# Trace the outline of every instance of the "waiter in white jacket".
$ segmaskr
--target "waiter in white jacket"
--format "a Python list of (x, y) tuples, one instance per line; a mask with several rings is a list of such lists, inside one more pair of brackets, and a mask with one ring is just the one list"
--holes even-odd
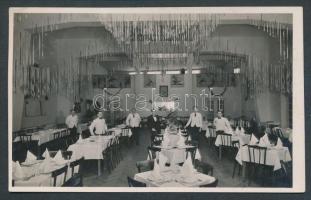
[(126, 119), (126, 125), (130, 127), (133, 135), (133, 139), (135, 140), (137, 146), (138, 144), (139, 146), (139, 130), (141, 119), (140, 115), (137, 113), (135, 108), (133, 108), (129, 114)]
[[(91, 136), (92, 135), (101, 135), (105, 134), (107, 130), (107, 126), (104, 117), (103, 119), (103, 114), (102, 112), (98, 112), (97, 116), (98, 116), (91, 124), (89, 128)], [(94, 131), (94, 127), (95, 129), (95, 134)]]
[(216, 130), (216, 134), (225, 133), (229, 133), (229, 134), (231, 133), (232, 135), (232, 129), (228, 120), (226, 119), (228, 118), (222, 117), (222, 113), (220, 110), (217, 114), (217, 116), (214, 120), (214, 125)]
[(202, 125), (202, 116), (200, 112), (199, 114), (197, 107), (195, 106), (194, 105), (193, 110), (194, 110), (190, 115), (189, 119), (185, 127), (187, 128), (190, 124), (189, 130), (188, 128), (190, 134), (193, 141), (198, 141), (199, 133), (201, 131)]

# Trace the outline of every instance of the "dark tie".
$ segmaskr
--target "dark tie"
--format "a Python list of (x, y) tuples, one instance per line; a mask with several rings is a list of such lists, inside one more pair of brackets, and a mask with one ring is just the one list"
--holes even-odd
[(196, 114), (195, 112), (195, 116), (196, 118)]
[(136, 115), (132, 114), (133, 118), (135, 118), (135, 116)]

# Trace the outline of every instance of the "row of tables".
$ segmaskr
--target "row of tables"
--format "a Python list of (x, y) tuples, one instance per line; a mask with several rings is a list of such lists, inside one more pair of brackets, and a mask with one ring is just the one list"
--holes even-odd
[[(86, 160), (98, 160), (98, 176), (102, 175), (101, 174), (101, 167), (102, 153), (108, 146), (109, 141), (116, 136), (120, 136), (131, 137), (132, 135), (131, 131), (123, 126), (118, 126), (118, 127), (107, 130), (112, 133), (111, 135), (97, 136), (92, 136), (88, 138), (84, 139), (79, 139), (76, 143), (69, 146), (67, 150), (72, 152), (71, 160), (69, 160), (63, 165), (56, 165), (52, 162), (46, 165), (48, 167), (52, 166), (54, 170), (60, 168), (69, 163), (82, 157)], [(15, 186), (52, 186), (51, 171), (46, 172), (42, 173), (39, 169), (41, 165), (40, 166), (41, 161), (35, 164), (30, 166), (21, 165), (22, 169), (28, 174), (33, 174), (28, 179), (15, 181)], [(54, 130), (52, 131), (50, 130), (40, 131), (40, 133), (34, 133), (32, 139), (33, 140), (38, 141), (38, 146), (52, 140), (51, 135), (58, 131), (62, 131), (63, 129)], [(12, 169), (14, 179), (14, 166)], [(70, 179), (70, 176), (67, 176), (66, 179)], [(17, 137), (15, 141), (18, 141)]]
[[(273, 166), (273, 170), (276, 171), (282, 168), (281, 162), (290, 162), (292, 159), (288, 147), (275, 147), (271, 146), (273, 147), (267, 147), (266, 156), (266, 165), (271, 166)], [(251, 137), (251, 135), (245, 134), (242, 133), (238, 134), (233, 133), (231, 137), (232, 141), (232, 142), (237, 141), (239, 142), (239, 146), (237, 146), (238, 150), (235, 160), (242, 166), (242, 172), (243, 178), (245, 178), (246, 170), (246, 163), (250, 161), (250, 158), (247, 144), (249, 144)], [(222, 140), (220, 135), (215, 135), (216, 139), (215, 140), (215, 146), (219, 148), (219, 157), (221, 158), (222, 147), (226, 144), (222, 144)], [(212, 137), (212, 135), (215, 131), (214, 129), (210, 128), (209, 127), (209, 131), (210, 134), (205, 135), (208, 137)], [(254, 152), (258, 154), (254, 155), (259, 158), (259, 152)]]

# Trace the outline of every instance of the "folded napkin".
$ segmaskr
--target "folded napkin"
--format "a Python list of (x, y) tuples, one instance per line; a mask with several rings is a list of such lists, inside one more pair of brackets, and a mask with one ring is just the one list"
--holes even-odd
[(80, 138), (76, 141), (78, 142), (82, 142), (83, 138), (82, 140), (82, 134), (80, 134), (79, 137)]
[(235, 133), (237, 135), (239, 135), (241, 132), (241, 130), (237, 127), (236, 126)]
[(60, 150), (59, 150), (53, 159), (56, 163), (60, 165), (64, 164), (65, 161)]
[(188, 156), (188, 157), (184, 163), (181, 169), (181, 174), (185, 177), (189, 177), (193, 176), (196, 170), (195, 169), (192, 163), (192, 160), (190, 156)]
[(282, 148), (283, 146), (283, 144), (280, 138), (278, 138), (277, 143), (275, 147), (278, 148)]
[(20, 165), (19, 161), (16, 161), (15, 166), (15, 170), (13, 174), (15, 180), (16, 179), (22, 179), (26, 177), (26, 175), (21, 166)]
[(241, 134), (245, 134), (245, 131), (243, 127), (241, 127), (241, 131), (240, 132)]
[(37, 160), (37, 157), (28, 150), (27, 153), (27, 154), (26, 158), (25, 163), (32, 163)]
[(271, 144), (267, 134), (266, 134), (260, 138), (258, 146), (263, 147), (271, 147)]
[(251, 136), (251, 141), (250, 139), (249, 145), (258, 145), (259, 140), (257, 138), (253, 133)]
[(166, 133), (163, 138), (162, 145), (163, 147), (167, 147), (169, 145), (170, 141), (169, 137)]
[(167, 161), (168, 161), (168, 159), (161, 151), (159, 154), (159, 165), (160, 169), (164, 169)]
[(48, 173), (52, 172), (55, 168), (52, 162), (51, 163), (52, 159), (49, 159), (46, 157), (41, 164), (40, 164), (38, 169), (39, 173)]
[(183, 136), (179, 136), (179, 141), (178, 139), (177, 146), (179, 146), (180, 147), (185, 146), (185, 140)]
[(42, 154), (42, 158), (43, 157), (46, 159), (50, 159), (50, 157), (51, 159), (50, 154), (47, 148), (46, 148), (45, 152)]
[(162, 177), (160, 171), (160, 167), (158, 163), (157, 164), (157, 160), (154, 160), (154, 168), (152, 172), (151, 173), (151, 177), (154, 179), (161, 179)]

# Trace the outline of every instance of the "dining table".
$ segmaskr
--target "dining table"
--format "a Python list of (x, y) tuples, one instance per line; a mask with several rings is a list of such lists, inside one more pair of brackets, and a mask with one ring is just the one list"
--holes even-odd
[[(70, 134), (68, 130), (67, 132), (67, 128), (62, 128), (58, 129), (52, 128), (50, 129), (40, 130), (36, 132), (30, 133), (25, 134), (27, 135), (31, 135), (31, 141), (32, 141), (36, 142), (37, 146), (37, 155), (41, 155), (41, 147), (44, 143), (45, 144), (54, 140), (54, 134), (57, 133), (64, 133), (60, 135), (60, 137), (64, 137), (69, 135)], [(17, 142), (21, 141), (21, 139), (20, 137), (16, 137), (13, 142)]]
[[(292, 160), (288, 147), (277, 147), (273, 146), (271, 147), (267, 147), (265, 165), (273, 167), (273, 171), (276, 171), (282, 168), (282, 162), (289, 162)], [(244, 179), (245, 179), (246, 173), (246, 163), (250, 161), (250, 158), (247, 145), (243, 145), (239, 150), (236, 156), (236, 160), (242, 167), (242, 174)], [(261, 160), (265, 159), (263, 158), (264, 154), (259, 154), (259, 151), (255, 151), (255, 157), (259, 159), (259, 155), (263, 156), (262, 157)]]
[[(14, 186), (17, 187), (52, 187), (53, 183), (52, 172), (65, 166), (65, 165), (69, 165), (68, 166), (66, 177), (66, 180), (70, 179), (72, 176), (71, 168), (69, 166), (70, 163), (76, 160), (77, 159), (72, 158), (69, 160), (64, 160), (64, 161), (60, 163), (51, 158), (52, 159), (44, 160), (37, 160), (35, 161), (31, 164), (27, 164), (21, 163), (20, 165), (22, 172), (23, 170), (24, 177), (18, 177), (14, 174), (16, 174), (16, 164), (13, 163), (12, 168), (12, 178), (14, 181)], [(57, 187), (62, 186), (64, 177), (64, 175), (59, 175), (61, 176), (57, 177), (56, 184)], [(78, 173), (79, 167), (78, 165), (75, 169), (74, 167), (74, 173)]]
[[(231, 143), (229, 144), (230, 148), (231, 146), (234, 147), (240, 148), (242, 146), (249, 143), (250, 139), (251, 139), (251, 135), (241, 133), (239, 134), (232, 133), (234, 134), (231, 134)], [(228, 145), (228, 144), (223, 144), (223, 141), (220, 135), (217, 135), (216, 138), (215, 142), (215, 146), (218, 147), (219, 151), (219, 155), (218, 156), (220, 160), (222, 157), (222, 147), (224, 146), (228, 146)], [(235, 142), (239, 142), (236, 144), (231, 144), (234, 143)]]
[(170, 167), (165, 167), (160, 173), (161, 176), (156, 178), (153, 175), (153, 170), (140, 173), (138, 173), (134, 175), (134, 179), (140, 182), (145, 183), (147, 187), (198, 187), (212, 183), (216, 181), (216, 178), (199, 172), (194, 172), (194, 174), (188, 175), (181, 173), (181, 168), (179, 165), (177, 168), (173, 169)]
[[(168, 161), (166, 162), (173, 164), (182, 163), (186, 160), (187, 156), (187, 152), (186, 149), (189, 148), (194, 148), (194, 146), (183, 143), (182, 145), (179, 145), (178, 142), (180, 138), (180, 137), (184, 137), (184, 139), (186, 139), (184, 135), (172, 134), (167, 134), (167, 139), (168, 137), (169, 141), (167, 145), (163, 145), (163, 141), (161, 145), (154, 145), (154, 147), (159, 148), (161, 149), (161, 153), (168, 158)], [(195, 159), (201, 160), (201, 155), (198, 148), (197, 148), (195, 156)], [(149, 157), (148, 155), (148, 159), (150, 159)]]
[(101, 161), (103, 158), (103, 156), (102, 152), (108, 147), (109, 143), (110, 140), (116, 136), (113, 135), (105, 135), (101, 136), (90, 136), (89, 138), (83, 139), (78, 140), (75, 144), (70, 145), (67, 150), (73, 152), (72, 157), (76, 158), (82, 157), (86, 160), (97, 160), (98, 166), (97, 175), (101, 177)]

